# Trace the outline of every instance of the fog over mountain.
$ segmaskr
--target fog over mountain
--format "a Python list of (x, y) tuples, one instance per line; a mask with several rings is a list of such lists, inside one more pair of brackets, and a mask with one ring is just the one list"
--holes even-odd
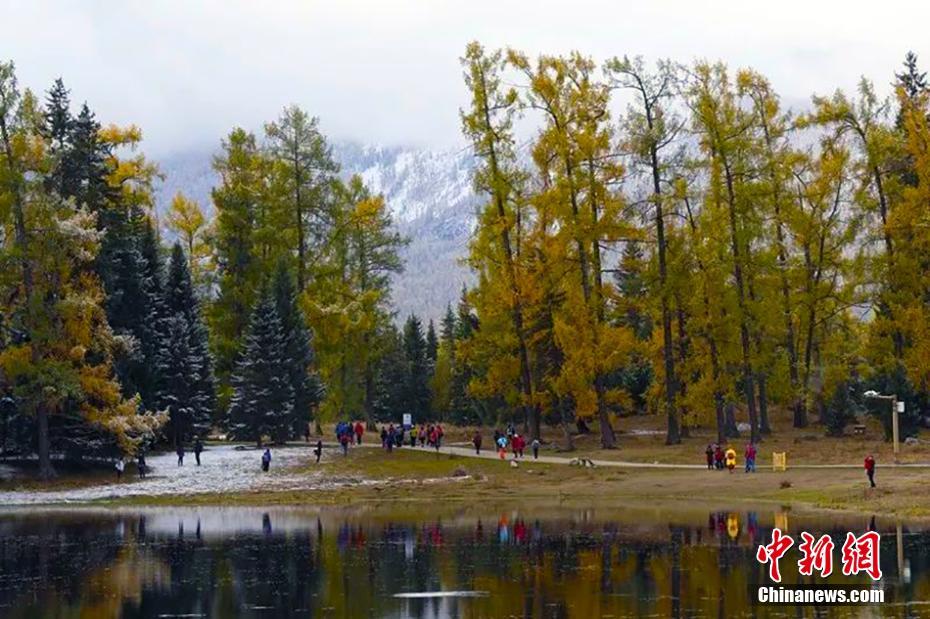
[[(337, 142), (333, 144), (334, 158), (341, 164), (341, 173), (345, 178), (358, 173), (372, 191), (383, 195), (391, 211), (396, 227), (411, 242), (402, 252), (406, 269), (393, 280), (393, 300), (400, 319), (413, 312), (424, 318), (439, 319), (448, 303), (456, 303), (463, 283), (471, 283), (472, 277), (460, 260), (466, 255), (468, 238), (475, 223), (475, 214), (478, 201), (472, 187), (473, 158), (470, 149), (445, 150), (411, 147), (366, 145), (353, 142)], [(176, 192), (181, 191), (198, 202), (212, 216), (211, 190), (220, 180), (212, 168), (213, 150), (202, 149), (178, 153), (161, 158), (158, 163), (165, 178), (157, 188), (156, 201), (159, 212), (164, 214)]]

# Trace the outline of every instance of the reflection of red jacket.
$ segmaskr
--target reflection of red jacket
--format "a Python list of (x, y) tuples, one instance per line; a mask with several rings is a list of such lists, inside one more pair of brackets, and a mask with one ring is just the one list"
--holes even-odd
[(870, 472), (874, 471), (875, 466), (875, 462), (874, 458), (870, 455), (865, 458), (864, 463), (864, 467), (866, 471)]

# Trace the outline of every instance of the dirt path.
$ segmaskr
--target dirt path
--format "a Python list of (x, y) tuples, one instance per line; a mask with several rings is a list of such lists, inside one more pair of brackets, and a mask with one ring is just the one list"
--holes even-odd
[[(651, 463), (617, 460), (590, 459), (594, 465), (600, 467), (613, 467), (631, 469), (665, 469), (688, 470), (703, 470), (707, 467), (702, 464), (680, 464), (653, 462)], [(440, 452), (466, 457), (489, 459), (499, 459), (499, 454), (494, 450), (483, 448), (480, 454), (476, 454), (474, 448), (457, 445), (441, 446)], [(850, 469), (861, 470), (864, 466), (860, 464), (807, 464), (789, 465), (789, 469)], [(535, 462), (551, 464), (570, 464), (578, 457), (541, 455)], [(886, 464), (882, 463), (880, 468), (916, 468), (930, 468), (930, 463), (906, 463), (898, 464), (890, 463)], [(524, 461), (529, 462), (533, 461), (531, 449), (527, 449)], [(757, 464), (757, 469), (771, 470), (771, 465)], [(741, 468), (744, 462), (740, 457), (737, 468)], [(508, 450), (507, 459), (512, 460), (512, 455)], [(435, 451), (431, 448), (422, 448), (422, 450)]]

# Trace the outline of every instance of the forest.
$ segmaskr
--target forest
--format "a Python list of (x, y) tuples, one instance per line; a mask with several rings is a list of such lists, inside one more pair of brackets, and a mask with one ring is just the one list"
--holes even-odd
[[(864, 77), (854, 93), (815, 94), (803, 111), (786, 110), (766, 77), (750, 69), (730, 70), (723, 62), (659, 63), (650, 68), (640, 58), (614, 58), (600, 65), (580, 54), (531, 58), (516, 50), (487, 51), (473, 42), (461, 62), (472, 103), (462, 112), (462, 125), (480, 162), (475, 183), (489, 198), (468, 256), (480, 284), (469, 294), (478, 327), (456, 350), (470, 370), (469, 392), (478, 397), (499, 397), (517, 410), (535, 436), (542, 422), (561, 425), (569, 448), (572, 422), (591, 419), (598, 425), (603, 448), (615, 446), (614, 416), (652, 411), (666, 418), (666, 443), (675, 445), (695, 426), (715, 428), (719, 442), (739, 434), (739, 414), (753, 443), (772, 432), (773, 411), (789, 411), (795, 428), (820, 423), (828, 434), (839, 435), (857, 410), (867, 410), (889, 422), (888, 405), (862, 398), (867, 389), (895, 395), (906, 403), (905, 436), (914, 431), (927, 410), (928, 294), (927, 255), (930, 177), (927, 82), (914, 54), (907, 54), (901, 71), (890, 76), (890, 99)], [(527, 123), (532, 128), (528, 143), (518, 139)]]
[(0, 65), (0, 449), (5, 454), (37, 455), (42, 476), (52, 477), (57, 460), (107, 458), (214, 434), (260, 444), (297, 439), (338, 418), (399, 422), (404, 412), (421, 421), (491, 425), (513, 420), (534, 438), (549, 433), (571, 448), (572, 435), (594, 424), (606, 449), (617, 445), (614, 427), (619, 415), (661, 414), (671, 445), (698, 427), (712, 427), (720, 440), (739, 434), (743, 419), (754, 442), (773, 432), (774, 410), (789, 411), (795, 428), (818, 424), (838, 435), (859, 408), (887, 418), (884, 408), (862, 398), (866, 389), (895, 394), (906, 403), (905, 435), (918, 425), (928, 407), (930, 268), (924, 243), (930, 244), (930, 88), (912, 53), (882, 88), (863, 78), (855, 93), (815, 94), (803, 110), (786, 109), (764, 75), (707, 61), (688, 64), (620, 57), (599, 63), (581, 54), (530, 57), (517, 50), (488, 50), (472, 42), (460, 60), (469, 97), (460, 110), (463, 134), (475, 154), (474, 184), (483, 201), (465, 260), (476, 281), (442, 317), (397, 316), (391, 305), (391, 276), (405, 268), (398, 254), (406, 242), (394, 229), (388, 205), (358, 177), (344, 178), (315, 116), (291, 105), (257, 131), (236, 127), (221, 141), (213, 165), (220, 179), (207, 206), (178, 193), (165, 213), (156, 212), (153, 195), (160, 171), (143, 153), (141, 129), (102, 123), (87, 104), (74, 105), (61, 78), (40, 94), (19, 86), (12, 61)]

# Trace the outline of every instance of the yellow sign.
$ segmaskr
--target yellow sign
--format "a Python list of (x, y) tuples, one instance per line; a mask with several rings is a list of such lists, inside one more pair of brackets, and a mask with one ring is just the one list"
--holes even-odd
[(786, 452), (773, 452), (773, 471), (786, 471), (787, 467)]

